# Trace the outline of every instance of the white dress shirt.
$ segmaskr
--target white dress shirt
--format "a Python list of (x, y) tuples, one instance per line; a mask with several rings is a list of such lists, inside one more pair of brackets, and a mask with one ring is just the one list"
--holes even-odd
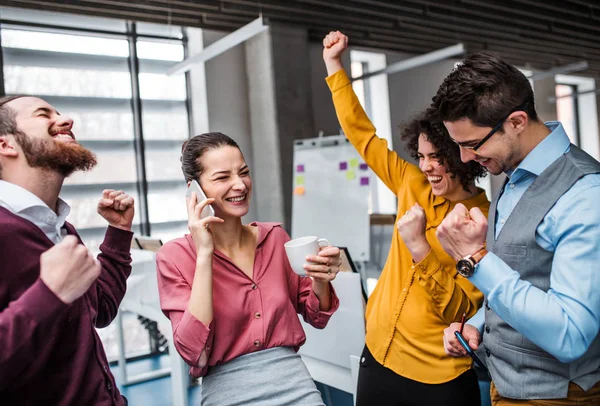
[(70, 206), (63, 200), (59, 198), (57, 204), (57, 211), (56, 213), (45, 204), (39, 197), (27, 190), (17, 185), (4, 181), (0, 180), (0, 205), (15, 214), (29, 221), (42, 230), (49, 240), (56, 244), (60, 242), (66, 233), (66, 229), (63, 228), (66, 219), (70, 212)]

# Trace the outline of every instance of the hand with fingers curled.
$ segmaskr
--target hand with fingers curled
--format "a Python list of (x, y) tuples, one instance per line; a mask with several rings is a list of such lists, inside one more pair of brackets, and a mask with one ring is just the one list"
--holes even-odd
[(340, 251), (339, 247), (329, 246), (321, 247), (319, 253), (313, 256), (309, 256), (305, 259), (309, 262), (303, 266), (308, 276), (313, 277), (313, 281), (326, 284), (334, 280), (337, 274), (340, 270), (341, 264), (342, 263)]
[(324, 37), (323, 41), (323, 59), (339, 59), (344, 51), (348, 45), (348, 37), (339, 31), (331, 31)]
[(420, 262), (428, 254), (431, 249), (425, 235), (427, 220), (425, 210), (416, 202), (397, 222), (397, 228), (404, 243), (411, 253), (414, 262)]
[[(461, 323), (456, 322), (449, 325), (444, 331), (443, 341), (446, 354), (456, 358), (468, 356), (467, 351), (462, 346), (453, 332), (460, 330)], [(462, 335), (472, 349), (476, 351), (481, 341), (481, 336), (479, 330), (475, 327), (466, 323), (463, 328)]]
[(97, 259), (91, 253), (75, 236), (67, 235), (62, 241), (43, 253), (40, 258), (40, 278), (51, 291), (62, 301), (67, 304), (70, 304), (85, 294), (90, 287), (101, 273), (101, 266)]
[(134, 198), (120, 190), (105, 189), (102, 193), (102, 197), (99, 202), (97, 208), (97, 212), (108, 222), (110, 226), (128, 231), (132, 230), (131, 229), (134, 216)]
[(308, 263), (303, 266), (307, 274), (312, 280), (312, 289), (319, 300), (320, 311), (328, 311), (331, 307), (331, 291), (329, 285), (335, 278), (340, 269), (342, 263), (340, 249), (332, 246), (321, 247), (317, 255), (305, 257)]
[(192, 236), (196, 249), (198, 258), (205, 256), (211, 256), (214, 251), (214, 243), (212, 233), (209, 226), (214, 223), (223, 223), (224, 220), (215, 216), (209, 216), (202, 219), (201, 214), (204, 208), (216, 200), (213, 198), (208, 198), (200, 202), (197, 201), (198, 197), (196, 193), (192, 192), (190, 197), (186, 198), (188, 217), (188, 227)]
[(323, 57), (329, 76), (339, 70), (343, 69), (341, 62), (341, 57), (343, 53), (348, 46), (348, 37), (339, 31), (332, 31), (323, 38)]
[(437, 229), (436, 235), (445, 251), (457, 261), (469, 255), (475, 254), (485, 246), (486, 235), (488, 226), (486, 217), (477, 206), (469, 210), (463, 205), (459, 203), (455, 207), (444, 219)]

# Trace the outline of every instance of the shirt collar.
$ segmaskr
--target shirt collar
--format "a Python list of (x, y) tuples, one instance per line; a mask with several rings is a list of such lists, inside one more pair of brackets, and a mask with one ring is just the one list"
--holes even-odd
[(545, 122), (545, 124), (551, 132), (551, 133), (538, 144), (523, 160), (514, 171), (506, 174), (512, 178), (520, 171), (526, 171), (538, 176), (569, 149), (570, 145), (570, 141), (561, 123), (556, 121)]
[[(17, 214), (24, 213), (30, 215), (41, 209), (48, 215), (40, 216), (34, 216), (46, 223), (55, 223), (59, 228), (63, 226), (70, 211), (70, 207), (63, 199), (59, 198), (57, 202), (57, 213), (55, 213), (37, 196), (28, 190), (20, 186), (4, 181), (0, 180), (0, 204), (6, 206), (12, 211)], [(50, 215), (51, 212), (54, 216)]]
[(467, 199), (460, 202), (461, 203), (468, 209), (470, 209), (474, 207), (480, 207), (480, 208), (490, 201), (487, 198), (485, 190), (481, 189), (482, 188), (477, 188), (478, 193), (475, 195)]

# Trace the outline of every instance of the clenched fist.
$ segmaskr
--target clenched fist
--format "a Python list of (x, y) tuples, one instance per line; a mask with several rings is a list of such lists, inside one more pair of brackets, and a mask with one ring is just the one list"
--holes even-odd
[(84, 245), (79, 243), (78, 239), (74, 236), (68, 235), (59, 243), (42, 254), (40, 258), (40, 278), (53, 293), (62, 301), (67, 304), (70, 304), (80, 297), (85, 294), (91, 285), (98, 277), (101, 271), (101, 265), (93, 256)]
[(469, 210), (463, 205), (459, 203), (455, 207), (444, 219), (438, 228), (436, 235), (445, 251), (457, 261), (466, 256), (475, 254), (485, 246), (486, 235), (488, 226), (486, 217), (479, 208), (475, 207)]
[(416, 202), (398, 221), (397, 224), (397, 228), (404, 243), (411, 253), (414, 262), (420, 262), (428, 254), (431, 249), (425, 234), (427, 221), (424, 209)]
[(348, 37), (340, 32), (338, 31), (331, 31), (323, 40), (323, 58), (327, 69), (328, 75), (330, 75), (344, 68), (341, 63), (341, 57), (344, 51), (348, 46)]
[(130, 232), (134, 216), (134, 198), (126, 194), (121, 190), (117, 191), (108, 189), (103, 191), (102, 197), (99, 202), (97, 207), (97, 211), (111, 226), (125, 230)]

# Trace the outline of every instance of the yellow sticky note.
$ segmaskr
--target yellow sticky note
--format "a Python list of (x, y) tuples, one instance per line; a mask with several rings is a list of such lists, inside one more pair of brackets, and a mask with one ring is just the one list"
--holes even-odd
[(294, 190), (294, 195), (304, 195), (305, 193), (305, 188), (302, 186), (296, 186)]
[(358, 167), (359, 163), (359, 159), (357, 158), (353, 158), (349, 160), (350, 167), (354, 168)]
[(304, 185), (304, 183), (305, 179), (303, 175), (299, 175), (297, 176), (296, 177), (296, 185)]
[(356, 174), (355, 174), (354, 170), (349, 170), (346, 172), (346, 176), (347, 180), (352, 180), (356, 178)]

